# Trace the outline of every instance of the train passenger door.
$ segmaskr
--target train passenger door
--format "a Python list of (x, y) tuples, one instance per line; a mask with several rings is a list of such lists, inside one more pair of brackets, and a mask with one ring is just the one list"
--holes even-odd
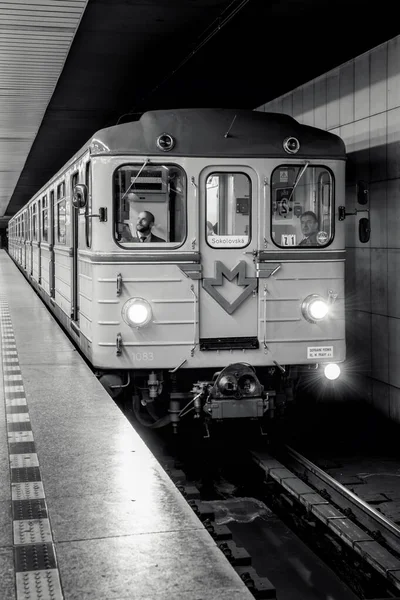
[(28, 262), (29, 268), (28, 266), (29, 271), (28, 271), (31, 276), (33, 275), (33, 206), (32, 204), (29, 208), (29, 247), (28, 251), (29, 251)]
[(247, 167), (229, 167), (216, 166), (204, 169), (200, 176), (200, 244), (202, 267), (202, 282), (199, 295), (199, 329), (201, 349), (258, 348), (258, 308), (257, 293), (258, 283), (255, 270), (254, 253), (257, 249), (258, 233), (258, 185), (256, 175), (253, 170)]
[(23, 262), (23, 266), (26, 271), (26, 266), (27, 261), (26, 257), (27, 251), (27, 222), (26, 224), (27, 218), (27, 211), (24, 211), (22, 218), (22, 229), (23, 249), (23, 255), (24, 253)]
[[(78, 256), (79, 234), (79, 209), (74, 208), (71, 201), (72, 219), (72, 295), (71, 318), (74, 322), (79, 322), (79, 313), (78, 300), (79, 296), (78, 289), (78, 281), (79, 277), (78, 270)], [(71, 176), (71, 197), (72, 199), (74, 187), (78, 182), (78, 171)]]
[(38, 263), (38, 283), (41, 284), (41, 255), (42, 251), (41, 248), (41, 223), (42, 225), (41, 212), (42, 204), (40, 198), (38, 201), (37, 208), (38, 212), (37, 217), (37, 241)]
[(55, 299), (55, 254), (54, 250), (55, 238), (55, 197), (54, 190), (50, 190), (50, 200), (49, 204), (50, 212), (50, 224), (49, 231), (50, 235), (49, 244), (49, 251), (50, 255), (49, 260), (49, 277), (50, 297)]

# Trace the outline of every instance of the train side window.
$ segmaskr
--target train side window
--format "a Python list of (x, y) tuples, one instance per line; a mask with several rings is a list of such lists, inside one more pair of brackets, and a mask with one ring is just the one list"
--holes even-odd
[(67, 217), (65, 193), (65, 182), (63, 181), (57, 185), (56, 191), (57, 205), (57, 242), (60, 244), (66, 244), (66, 223)]
[(92, 241), (92, 219), (87, 217), (87, 215), (92, 214), (92, 181), (91, 162), (87, 162), (85, 168), (85, 182), (88, 191), (87, 196), (87, 202), (85, 208), (85, 228), (86, 246), (91, 249)]
[(32, 210), (32, 239), (35, 240), (37, 239), (37, 206), (36, 201), (33, 205)]
[(246, 174), (238, 172), (214, 172), (207, 177), (206, 184), (206, 238), (209, 245), (214, 248), (242, 248), (249, 244), (251, 237), (251, 180)]
[(139, 248), (138, 242), (143, 242), (148, 249), (148, 243), (161, 243), (170, 247), (176, 247), (182, 244), (186, 237), (186, 206), (187, 190), (186, 175), (182, 168), (176, 165), (168, 164), (147, 165), (138, 163), (120, 166), (115, 172), (113, 184), (114, 192), (114, 235), (117, 242), (127, 248)]
[(40, 243), (41, 240), (41, 208), (42, 206), (41, 199), (39, 199), (37, 205), (38, 216), (37, 217), (37, 238)]
[(57, 203), (57, 239), (58, 243), (62, 244), (66, 244), (66, 200), (64, 199)]
[(55, 236), (55, 203), (54, 205), (55, 198), (55, 194), (54, 190), (51, 190), (50, 193), (49, 219), (50, 235), (50, 244), (54, 244)]
[(48, 208), (47, 195), (44, 195), (42, 199), (42, 237), (43, 241), (48, 241)]
[(65, 197), (65, 183), (63, 180), (57, 187), (57, 200), (58, 200)]
[(281, 165), (273, 171), (271, 179), (271, 239), (278, 247), (287, 247), (302, 246), (319, 248), (328, 246), (332, 241), (334, 233), (334, 186), (333, 175), (330, 170), (322, 166), (312, 166), (307, 163), (300, 164)]

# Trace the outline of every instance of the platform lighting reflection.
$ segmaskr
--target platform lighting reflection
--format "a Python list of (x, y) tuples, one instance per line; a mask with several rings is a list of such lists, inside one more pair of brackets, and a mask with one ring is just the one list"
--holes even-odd
[(339, 366), (338, 364), (330, 363), (331, 364), (327, 364), (324, 368), (324, 374), (327, 379), (332, 380), (336, 380), (339, 376), (341, 371)]
[(162, 513), (163, 509), (158, 498), (159, 494), (159, 484), (158, 463), (136, 431), (128, 421), (123, 419), (116, 426), (115, 444), (111, 445), (115, 449), (113, 475), (111, 480), (114, 490), (118, 490), (123, 496), (129, 495), (129, 502), (134, 508), (134, 515), (129, 511), (125, 518), (134, 518), (135, 522), (142, 515), (155, 520)]

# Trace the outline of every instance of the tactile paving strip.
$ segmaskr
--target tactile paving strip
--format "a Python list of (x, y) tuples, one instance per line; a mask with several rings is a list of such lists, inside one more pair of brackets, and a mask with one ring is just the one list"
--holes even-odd
[(39, 461), (35, 445), (18, 357), (12, 323), (7, 301), (0, 296), (1, 351), (8, 445), (12, 502), (14, 559), (16, 591), (16, 600), (63, 600), (60, 578), (45, 497), (45, 492), (42, 481)]

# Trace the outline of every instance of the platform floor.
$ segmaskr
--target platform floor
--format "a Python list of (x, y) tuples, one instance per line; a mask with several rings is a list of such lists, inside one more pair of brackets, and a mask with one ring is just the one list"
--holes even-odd
[(0, 311), (1, 333), (0, 372), (0, 600), (103, 600), (132, 599), (137, 600), (249, 600), (253, 597), (153, 455), (103, 388), (37, 295), (4, 250), (0, 250)]

